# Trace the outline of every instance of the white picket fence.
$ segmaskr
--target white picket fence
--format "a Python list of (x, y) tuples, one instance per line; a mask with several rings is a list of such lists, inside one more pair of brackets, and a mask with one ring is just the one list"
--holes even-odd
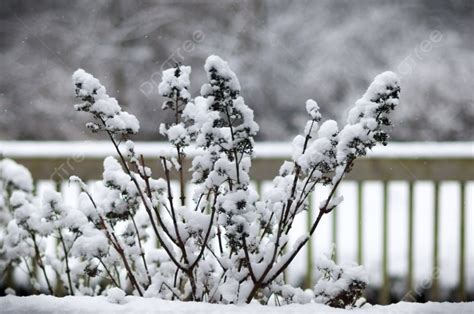
[[(474, 292), (474, 172), (474, 142), (458, 142), (454, 143), (391, 143), (386, 147), (378, 147), (366, 157), (356, 162), (354, 169), (337, 192), (344, 195), (345, 200), (339, 208), (322, 222), (308, 249), (300, 254), (286, 274), (291, 282), (311, 285), (314, 260), (320, 255), (330, 251), (334, 242), (335, 248), (335, 258), (343, 263), (353, 261), (363, 264), (369, 272), (372, 287), (380, 287), (379, 298), (381, 303), (388, 303), (391, 294), (407, 300), (420, 291), (419, 285), (429, 282), (431, 299), (446, 299), (448, 289), (454, 290), (458, 300), (467, 300)], [(56, 186), (61, 189), (69, 203), (74, 205), (79, 189), (66, 183), (67, 178), (74, 174), (86, 180), (100, 180), (103, 157), (116, 154), (109, 142), (12, 142), (2, 141), (0, 145), (0, 153), (5, 157), (14, 159), (31, 170), (39, 191), (48, 186)], [(291, 155), (290, 143), (257, 143), (251, 175), (258, 190), (264, 194), (282, 162)], [(156, 161), (159, 155), (166, 155), (169, 150), (168, 144), (139, 142), (135, 144), (137, 152), (142, 153), (156, 175), (160, 176), (161, 172)], [(306, 230), (309, 219), (315, 218), (315, 207), (327, 192), (324, 187), (318, 187), (312, 198), (312, 211), (298, 217), (299, 231), (290, 235), (294, 239)], [(187, 161), (194, 155), (198, 151), (190, 149)]]

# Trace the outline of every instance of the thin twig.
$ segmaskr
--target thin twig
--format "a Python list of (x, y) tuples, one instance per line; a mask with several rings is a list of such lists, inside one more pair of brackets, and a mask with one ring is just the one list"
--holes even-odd
[(109, 270), (106, 266), (102, 259), (99, 257), (97, 257), (97, 258), (104, 268), (109, 277), (109, 278), (116, 287), (120, 288), (119, 284), (116, 282)]
[(69, 290), (70, 295), (74, 295), (73, 287), (71, 279), (70, 272), (68, 256), (68, 251), (66, 248), (65, 242), (60, 229), (58, 228), (59, 239), (63, 249), (65, 258), (66, 273), (67, 275)]
[(243, 248), (244, 252), (246, 261), (251, 279), (255, 284), (257, 281), (257, 280), (254, 274), (251, 263), (248, 249), (245, 238), (245, 235), (242, 236)]
[(144, 251), (142, 246), (140, 234), (134, 218), (132, 214), (130, 212), (130, 217), (132, 221), (136, 234), (139, 246), (140, 251), (140, 255), (142, 259), (143, 263), (146, 273), (149, 284), (150, 286), (152, 282), (151, 280), (151, 277), (149, 273), (148, 266), (145, 257), (145, 251)]
[(45, 280), (47, 284), (48, 289), (51, 295), (54, 295), (54, 291), (53, 290), (46, 272), (45, 266), (41, 257), (41, 254), (39, 248), (37, 244), (36, 237), (34, 233), (35, 232), (29, 231), (30, 235), (31, 236), (33, 241), (36, 259), (43, 273)]

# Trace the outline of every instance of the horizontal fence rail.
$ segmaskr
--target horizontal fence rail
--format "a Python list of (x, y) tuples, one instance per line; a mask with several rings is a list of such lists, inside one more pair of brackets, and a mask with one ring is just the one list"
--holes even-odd
[[(432, 266), (436, 271), (440, 264), (440, 230), (442, 223), (440, 219), (440, 183), (447, 181), (456, 181), (459, 186), (458, 222), (459, 228), (451, 231), (458, 233), (458, 243), (453, 244), (459, 248), (457, 286), (457, 300), (467, 300), (467, 282), (468, 278), (466, 248), (474, 245), (473, 240), (467, 237), (468, 217), (474, 217), (473, 208), (467, 208), (467, 198), (473, 199), (472, 189), (467, 189), (467, 184), (474, 180), (474, 142), (438, 143), (391, 143), (386, 147), (377, 147), (365, 157), (357, 160), (352, 171), (347, 177), (347, 181), (356, 182), (356, 218), (357, 232), (355, 242), (357, 246), (356, 260), (363, 265), (364, 244), (363, 233), (366, 228), (372, 228), (364, 222), (364, 184), (368, 181), (381, 181), (382, 210), (380, 224), (382, 228), (381, 243), (382, 247), (380, 260), (382, 275), (382, 287), (378, 297), (380, 303), (390, 303), (391, 286), (389, 272), (389, 229), (394, 227), (389, 219), (390, 183), (394, 181), (406, 181), (407, 189), (406, 219), (407, 249), (406, 291), (410, 292), (415, 290), (414, 269), (415, 247), (415, 184), (420, 181), (428, 181), (433, 183), (432, 204)], [(77, 175), (86, 181), (101, 179), (103, 168), (103, 159), (107, 156), (116, 154), (110, 142), (14, 142), (0, 141), (0, 154), (5, 157), (14, 159), (28, 168), (35, 180), (51, 180), (57, 182), (67, 181), (70, 175)], [(290, 143), (266, 143), (256, 143), (255, 154), (250, 173), (252, 180), (256, 181), (258, 190), (262, 190), (262, 184), (273, 179), (284, 160), (289, 160), (292, 150)], [(168, 143), (137, 142), (135, 152), (143, 154), (147, 164), (152, 170), (155, 177), (163, 177), (164, 173), (158, 161), (158, 156), (168, 156), (173, 153)], [(309, 244), (306, 253), (306, 273), (304, 285), (310, 287), (313, 279), (313, 245)], [(338, 210), (332, 212), (332, 242), (336, 244), (340, 241), (338, 234)], [(439, 300), (439, 276), (433, 276), (429, 299)], [(185, 168), (190, 168), (192, 158), (200, 151), (190, 148), (185, 161)], [(311, 204), (312, 211), (308, 211), (306, 223), (307, 227), (315, 216), (315, 205)], [(410, 300), (410, 295), (404, 299)], [(189, 172), (186, 179), (190, 179)]]

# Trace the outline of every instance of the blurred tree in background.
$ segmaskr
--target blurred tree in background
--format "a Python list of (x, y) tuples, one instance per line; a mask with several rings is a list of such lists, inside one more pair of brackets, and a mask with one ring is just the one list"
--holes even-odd
[(202, 64), (208, 54), (215, 53), (228, 60), (239, 76), (246, 101), (256, 111), (256, 119), (262, 127), (259, 140), (287, 140), (302, 127), (305, 114), (304, 106), (306, 98), (315, 98), (320, 104), (324, 115), (340, 120), (363, 91), (374, 75), (385, 70), (397, 71), (402, 79), (402, 103), (394, 120), (399, 125), (392, 136), (397, 140), (472, 140), (474, 119), (473, 91), (474, 79), (474, 5), (472, 1), (370, 1), (327, 0), (317, 1), (250, 0), (246, 1), (164, 1), (88, 0), (71, 2), (55, 0), (37, 1), (3, 0), (0, 4), (0, 139), (24, 140), (29, 139), (47, 140), (84, 139), (90, 137), (80, 122), (74, 123), (78, 129), (71, 129), (73, 95), (69, 77), (75, 69), (81, 67), (97, 75), (105, 73), (100, 79), (108, 86), (114, 86), (109, 91), (127, 110), (136, 114), (142, 124), (139, 140), (159, 140), (158, 124), (169, 119), (160, 112), (162, 100), (157, 91), (162, 69), (172, 66), (175, 61), (193, 65), (193, 89), (199, 88), (203, 72)]

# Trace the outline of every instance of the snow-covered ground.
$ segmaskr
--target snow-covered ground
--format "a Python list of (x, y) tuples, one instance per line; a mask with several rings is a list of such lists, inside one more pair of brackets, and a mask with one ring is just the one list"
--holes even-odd
[(437, 303), (429, 302), (424, 304), (403, 302), (386, 306), (366, 305), (362, 308), (348, 311), (329, 307), (321, 304), (291, 305), (286, 305), (278, 307), (272, 306), (263, 306), (258, 304), (244, 305), (218, 305), (192, 302), (166, 301), (154, 298), (144, 298), (128, 296), (120, 304), (112, 302), (105, 297), (69, 297), (59, 298), (43, 295), (26, 297), (7, 296), (0, 298), (0, 308), (2, 313), (13, 313), (17, 314), (26, 313), (130, 313), (191, 313), (195, 314), (202, 313), (210, 314), (215, 313), (244, 313), (248, 314), (255, 313), (261, 314), (280, 313), (290, 314), (321, 313), (413, 313), (421, 314), (426, 313), (474, 313), (474, 302), (466, 303)]

